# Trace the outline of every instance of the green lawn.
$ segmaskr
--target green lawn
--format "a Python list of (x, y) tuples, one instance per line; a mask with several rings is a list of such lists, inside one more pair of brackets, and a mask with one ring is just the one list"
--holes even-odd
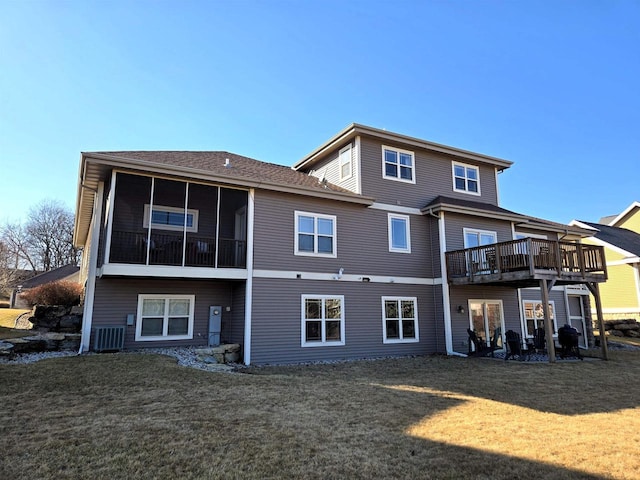
[(248, 368), (244, 373), (210, 373), (178, 366), (171, 357), (135, 354), (105, 354), (53, 359), (27, 365), (0, 365), (0, 451), (0, 479), (96, 479), (135, 478), (226, 479), (327, 478), (564, 479), (637, 478), (640, 464), (640, 352), (615, 352), (610, 361), (590, 360), (549, 364), (523, 364), (519, 362), (435, 356), (295, 367)]

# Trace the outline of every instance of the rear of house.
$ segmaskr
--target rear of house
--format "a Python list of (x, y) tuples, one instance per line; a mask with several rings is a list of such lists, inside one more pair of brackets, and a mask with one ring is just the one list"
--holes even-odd
[[(497, 270), (476, 267), (489, 259), (485, 246), (535, 238), (557, 243), (561, 235), (573, 242), (589, 234), (582, 228), (559, 225), (499, 208), (497, 174), (512, 162), (359, 125), (352, 124), (305, 157), (291, 169), (225, 152), (103, 152), (82, 154), (74, 242), (85, 247), (81, 274), (87, 285), (82, 349), (94, 349), (101, 331), (116, 329), (124, 334), (124, 348), (159, 346), (201, 346), (229, 343), (241, 344), (244, 363), (281, 363), (434, 353), (465, 354), (469, 352), (467, 329), (472, 328), (487, 342), (497, 334), (502, 345), (506, 330), (518, 331), (524, 342), (541, 319), (538, 307), (548, 298), (554, 332), (560, 324), (572, 322), (588, 337), (588, 290), (561, 281), (542, 296), (537, 284), (541, 271), (521, 282), (482, 282), (480, 273), (497, 274)], [(464, 277), (474, 282), (455, 282), (448, 275), (448, 254), (459, 249), (465, 252)]]

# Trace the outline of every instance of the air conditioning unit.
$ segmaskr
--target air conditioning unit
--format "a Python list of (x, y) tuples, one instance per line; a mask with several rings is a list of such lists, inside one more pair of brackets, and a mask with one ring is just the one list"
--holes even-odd
[(125, 326), (102, 326), (100, 327), (96, 327), (94, 331), (94, 335), (93, 350), (97, 352), (112, 351), (119, 351), (124, 347), (125, 331)]

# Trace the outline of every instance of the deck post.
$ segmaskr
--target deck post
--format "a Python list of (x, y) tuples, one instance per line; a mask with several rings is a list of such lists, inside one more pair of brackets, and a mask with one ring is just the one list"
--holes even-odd
[(605, 329), (598, 283), (596, 282), (586, 284), (588, 288), (594, 297), (596, 306), (596, 314), (598, 319), (599, 325), (599, 334), (602, 356), (603, 360), (609, 360), (608, 352), (608, 348)]
[(549, 295), (547, 281), (546, 279), (540, 279), (540, 286), (542, 297), (545, 331), (545, 337), (547, 346), (547, 350), (550, 364), (556, 362), (555, 349), (555, 345), (553, 337), (553, 328), (548, 306), (549, 304)]

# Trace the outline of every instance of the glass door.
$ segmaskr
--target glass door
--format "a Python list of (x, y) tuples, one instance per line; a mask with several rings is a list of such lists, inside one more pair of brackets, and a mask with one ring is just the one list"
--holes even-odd
[(469, 300), (470, 324), (470, 328), (475, 332), (479, 339), (489, 347), (494, 340), (497, 349), (502, 349), (504, 344), (504, 321), (502, 305), (502, 301), (498, 300)]

